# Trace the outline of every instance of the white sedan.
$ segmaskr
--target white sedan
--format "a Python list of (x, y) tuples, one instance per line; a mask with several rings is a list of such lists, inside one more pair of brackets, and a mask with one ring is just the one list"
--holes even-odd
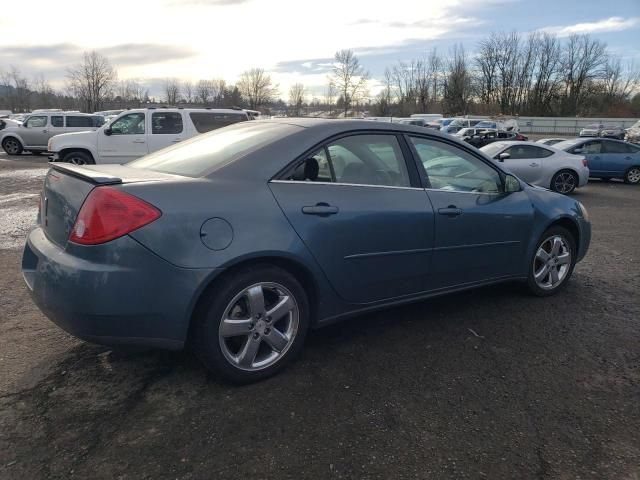
[(528, 183), (547, 188), (563, 194), (568, 194), (588, 183), (589, 169), (585, 156), (571, 154), (547, 145), (543, 145), (539, 143), (526, 141), (506, 141), (492, 143), (479, 149), (495, 161), (503, 163), (504, 167), (515, 175)]

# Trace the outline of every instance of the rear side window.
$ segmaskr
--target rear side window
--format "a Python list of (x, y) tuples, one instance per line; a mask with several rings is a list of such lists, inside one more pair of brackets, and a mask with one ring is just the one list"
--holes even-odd
[(225, 126), (244, 121), (248, 119), (245, 113), (236, 113), (198, 112), (191, 112), (189, 116), (194, 125), (195, 129), (200, 133), (205, 133)]
[(92, 118), (88, 116), (66, 116), (66, 127), (92, 127), (94, 126)]
[(51, 116), (51, 126), (54, 127), (63, 127), (63, 117), (61, 116)]
[(620, 153), (624, 154), (627, 153), (631, 153), (631, 150), (626, 144), (622, 143), (606, 141), (607, 142), (603, 142), (603, 153)]
[(194, 137), (175, 146), (164, 149), (128, 163), (131, 167), (193, 177), (200, 177), (208, 174), (253, 152), (294, 132), (299, 131), (300, 127), (284, 124), (276, 124), (247, 122), (239, 125), (212, 132), (208, 134)]
[(182, 114), (177, 112), (154, 112), (152, 115), (152, 134), (177, 134), (182, 133), (183, 127)]
[(522, 159), (543, 158), (551, 155), (553, 152), (539, 147), (528, 145), (515, 145), (506, 150), (506, 153), (509, 153), (511, 159)]

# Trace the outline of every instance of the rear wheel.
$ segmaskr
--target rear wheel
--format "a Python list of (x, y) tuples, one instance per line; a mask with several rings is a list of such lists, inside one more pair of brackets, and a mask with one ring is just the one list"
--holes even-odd
[(62, 161), (64, 162), (71, 163), (77, 165), (88, 165), (95, 164), (95, 162), (91, 155), (84, 152), (78, 151), (73, 151), (64, 155)]
[(553, 176), (551, 183), (551, 189), (559, 193), (565, 194), (569, 194), (573, 192), (578, 185), (579, 180), (577, 174), (571, 171), (567, 170), (562, 171), (558, 172)]
[(625, 174), (624, 178), (624, 182), (628, 184), (636, 184), (640, 183), (640, 167), (636, 166), (629, 168)]
[(575, 240), (569, 231), (559, 226), (554, 226), (545, 231), (538, 244), (529, 268), (528, 281), (529, 290), (536, 296), (547, 296), (555, 294), (566, 284), (572, 273), (576, 259), (576, 245)]
[(192, 337), (195, 353), (209, 370), (234, 383), (249, 383), (269, 377), (279, 371), (301, 351), (309, 325), (309, 307), (306, 293), (296, 278), (283, 269), (268, 265), (260, 265), (242, 269), (225, 278), (218, 288), (213, 291), (207, 305), (196, 318)]
[(5, 152), (9, 155), (19, 155), (23, 152), (23, 148), (21, 144), (16, 138), (12, 137), (8, 137), (3, 140), (2, 145)]

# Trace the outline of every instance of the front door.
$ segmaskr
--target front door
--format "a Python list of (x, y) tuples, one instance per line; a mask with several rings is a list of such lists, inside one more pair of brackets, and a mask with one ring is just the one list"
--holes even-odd
[(533, 220), (533, 209), (526, 191), (504, 194), (502, 174), (484, 160), (459, 146), (431, 139), (410, 137), (423, 169), (428, 187), (427, 191), (435, 213), (435, 239), (429, 289), (434, 290), (465, 285), (523, 274), (523, 255), (526, 250)]
[(35, 147), (46, 149), (49, 138), (49, 132), (48, 117), (45, 115), (31, 115), (24, 124), (24, 128), (20, 130), (20, 134), (24, 142), (24, 148)]
[(602, 140), (591, 140), (584, 143), (573, 148), (569, 153), (574, 153), (579, 155), (583, 155), (587, 160), (590, 173), (594, 176), (598, 176), (604, 174), (604, 167), (602, 155)]
[(148, 150), (145, 123), (145, 113), (141, 112), (133, 112), (122, 116), (113, 121), (109, 126), (98, 131), (98, 154), (102, 163), (125, 163), (147, 154)]
[(333, 287), (342, 298), (353, 303), (366, 303), (423, 292), (430, 267), (431, 250), (433, 245), (433, 211), (426, 193), (419, 186), (415, 165), (410, 165), (413, 173), (409, 173), (400, 140), (394, 135), (377, 133), (346, 136), (331, 142), (304, 158), (294, 172), (286, 173), (281, 179), (271, 182), (270, 186), (281, 208), (302, 240), (321, 267)]
[[(508, 153), (510, 157), (503, 159), (504, 168), (518, 177), (527, 182), (539, 185), (543, 179), (543, 172), (544, 158), (553, 154), (553, 152), (545, 148), (532, 145), (514, 145), (505, 149), (502, 153)], [(544, 186), (548, 188), (549, 184)]]
[(150, 123), (151, 121), (151, 133), (148, 137), (148, 149), (150, 153), (175, 144), (183, 140), (184, 136), (184, 124), (181, 112), (161, 111), (151, 113)]

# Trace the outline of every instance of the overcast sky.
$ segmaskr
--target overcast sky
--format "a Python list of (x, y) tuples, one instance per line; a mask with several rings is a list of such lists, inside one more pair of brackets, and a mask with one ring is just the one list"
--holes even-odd
[(533, 0), (194, 0), (0, 0), (0, 71), (14, 65), (27, 75), (42, 74), (56, 87), (62, 87), (66, 69), (78, 63), (84, 51), (94, 49), (106, 55), (117, 69), (120, 78), (146, 79), (154, 95), (158, 93), (159, 78), (172, 77), (192, 80), (219, 77), (233, 83), (242, 71), (254, 67), (262, 67), (269, 71), (285, 93), (291, 83), (301, 81), (314, 93), (322, 90), (335, 50), (353, 48), (373, 77), (381, 77), (384, 67), (397, 61), (421, 57), (434, 46), (444, 53), (456, 42), (462, 42), (467, 50), (472, 51), (480, 39), (492, 31), (516, 31), (548, 30), (565, 37), (573, 33), (590, 33), (608, 44), (611, 51), (640, 65), (640, 0), (593, 1)]

